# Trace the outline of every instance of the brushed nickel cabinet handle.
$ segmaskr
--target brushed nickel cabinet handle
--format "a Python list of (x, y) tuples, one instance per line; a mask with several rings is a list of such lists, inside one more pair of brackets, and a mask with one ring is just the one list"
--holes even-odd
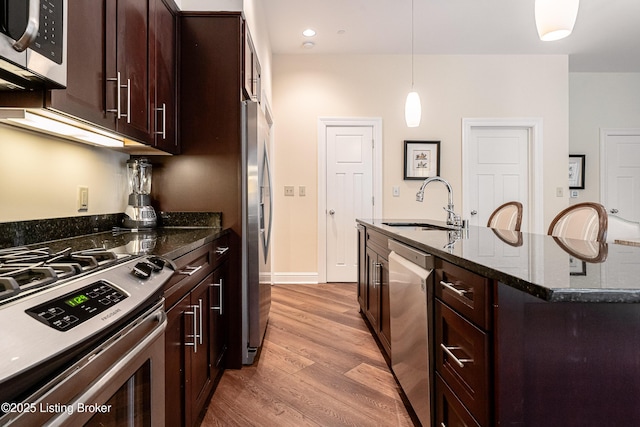
[(473, 359), (460, 359), (453, 354), (451, 350), (459, 350), (462, 348), (458, 347), (448, 347), (444, 345), (446, 344), (441, 343), (440, 345), (441, 347), (448, 356), (461, 368), (463, 368), (465, 363), (473, 363)]
[[(225, 253), (229, 250), (229, 247), (217, 247), (215, 251), (217, 255), (223, 255)], [(260, 230), (263, 232), (264, 232), (264, 230)]]
[(211, 310), (218, 310), (218, 314), (221, 315), (223, 314), (223, 279), (220, 279), (219, 283), (213, 283), (209, 286), (213, 287), (217, 287), (218, 288), (219, 296), (219, 305), (215, 306), (211, 306)]
[[(131, 117), (130, 111), (131, 109), (131, 89), (130, 79), (127, 79), (127, 85), (122, 85), (121, 73), (117, 71), (117, 76), (114, 78), (107, 78), (107, 81), (116, 82), (117, 87), (116, 98), (116, 108), (112, 109), (105, 110), (110, 113), (115, 113), (118, 120), (124, 117), (128, 118), (127, 119), (127, 123), (130, 123)], [(125, 115), (122, 111), (121, 104), (121, 91), (124, 87), (127, 89), (127, 112)]]
[(202, 268), (203, 268), (203, 265), (202, 265), (195, 267), (191, 266), (187, 266), (183, 269), (176, 272), (177, 274), (184, 275), (192, 276), (194, 274)]
[(202, 304), (202, 299), (199, 299), (198, 305), (199, 315), (199, 332), (198, 336), (200, 345), (204, 344), (203, 343), (203, 331)]
[(162, 111), (162, 130), (160, 131), (156, 131), (155, 134), (157, 135), (161, 135), (163, 140), (167, 139), (166, 138), (166, 105), (167, 104), (163, 103), (161, 108), (156, 108), (156, 112), (161, 111)]
[(444, 281), (440, 281), (440, 284), (451, 291), (458, 295), (462, 297), (464, 297), (469, 291), (459, 289), (455, 288), (453, 284)]
[(197, 353), (197, 317), (196, 318), (197, 313), (196, 312), (197, 306), (191, 306), (191, 307), (193, 311), (185, 311), (184, 314), (193, 316), (192, 326), (193, 328), (193, 333), (192, 335), (188, 335), (187, 338), (191, 338), (194, 340), (191, 342), (187, 342), (185, 341), (184, 345), (187, 346), (193, 346), (194, 348), (194, 353)]

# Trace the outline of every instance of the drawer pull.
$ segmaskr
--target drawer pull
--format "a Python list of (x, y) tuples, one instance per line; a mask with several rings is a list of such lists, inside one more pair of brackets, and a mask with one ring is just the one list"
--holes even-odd
[(454, 361), (459, 367), (463, 368), (465, 363), (473, 363), (473, 359), (460, 359), (455, 356), (452, 352), (452, 350), (459, 350), (462, 348), (458, 347), (448, 347), (444, 345), (446, 344), (441, 343), (440, 345), (441, 347), (448, 356), (454, 360)]
[(190, 266), (188, 266), (181, 270), (178, 270), (177, 273), (178, 274), (191, 276), (201, 269), (204, 266), (202, 265), (196, 267)]
[(470, 291), (463, 290), (455, 288), (453, 284), (448, 282), (440, 281), (440, 284), (451, 291), (458, 295), (462, 297), (464, 297), (466, 293), (469, 293)]
[(220, 315), (224, 314), (223, 313), (223, 283), (223, 279), (220, 279), (219, 283), (211, 283), (210, 286), (215, 288), (216, 286), (218, 289), (219, 294), (218, 297), (219, 301), (219, 305), (215, 306), (210, 306), (211, 310), (218, 310)]
[(229, 249), (229, 247), (217, 247), (215, 251), (217, 253), (215, 254), (221, 255), (225, 254)]

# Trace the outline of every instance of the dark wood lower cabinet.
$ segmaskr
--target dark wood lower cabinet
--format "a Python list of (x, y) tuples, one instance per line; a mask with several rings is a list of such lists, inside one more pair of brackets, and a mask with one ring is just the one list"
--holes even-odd
[[(219, 241), (185, 255), (185, 260), (177, 260), (178, 268), (173, 279), (168, 282), (172, 286), (165, 292), (166, 298), (170, 305), (167, 310), (168, 324), (166, 335), (165, 365), (166, 369), (165, 414), (167, 426), (193, 426), (199, 424), (217, 383), (223, 372), (226, 347), (225, 307), (225, 285), (228, 280), (227, 255), (228, 245)], [(176, 297), (173, 291), (177, 288), (180, 296)], [(221, 249), (225, 249), (224, 255), (220, 256)]]
[(361, 309), (386, 353), (387, 358), (390, 358), (391, 350), (389, 290), (389, 272), (387, 238), (380, 234), (366, 230), (366, 234), (363, 261), (365, 266), (360, 273), (364, 279), (360, 292), (364, 294), (359, 297)]

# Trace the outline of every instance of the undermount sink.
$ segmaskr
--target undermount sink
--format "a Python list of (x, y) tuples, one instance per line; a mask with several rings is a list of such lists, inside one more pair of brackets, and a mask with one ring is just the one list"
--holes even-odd
[(384, 222), (381, 224), (393, 227), (400, 227), (421, 228), (424, 230), (451, 230), (451, 228), (449, 227), (440, 226), (427, 223), (423, 223), (412, 221), (410, 222)]

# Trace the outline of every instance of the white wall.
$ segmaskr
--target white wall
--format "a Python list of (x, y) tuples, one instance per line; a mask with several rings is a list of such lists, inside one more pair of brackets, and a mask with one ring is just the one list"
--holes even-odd
[(640, 128), (640, 73), (571, 73), (569, 77), (570, 111), (569, 119), (570, 149), (571, 154), (585, 154), (585, 190), (578, 190), (579, 198), (571, 199), (572, 203), (591, 201), (600, 201), (600, 160), (599, 141), (601, 128)]
[[(51, 137), (44, 136), (24, 130), (0, 124), (0, 222), (5, 222), (123, 212), (127, 202), (126, 162), (130, 155), (106, 149), (74, 143)], [(89, 211), (77, 212), (77, 198), (78, 186), (89, 186)]]
[[(566, 197), (556, 198), (555, 187), (563, 187), (567, 195), (568, 115), (568, 62), (566, 56), (479, 56), (416, 56), (415, 61), (415, 87), (422, 99), (423, 117), (420, 127), (411, 129), (404, 124), (404, 102), (410, 87), (410, 57), (387, 55), (275, 55), (273, 61), (273, 105), (276, 118), (276, 134), (275, 155), (277, 163), (274, 186), (276, 213), (275, 218), (274, 273), (317, 272), (317, 121), (319, 116), (381, 117), (383, 121), (383, 215), (388, 218), (425, 218), (444, 219), (442, 208), (446, 201), (446, 192), (437, 186), (429, 189), (427, 197), (437, 202), (420, 204), (414, 201), (419, 181), (403, 181), (403, 140), (441, 140), (441, 175), (450, 181), (454, 189), (454, 204), (461, 207), (461, 118), (500, 117), (542, 117), (544, 127), (544, 200), (545, 224), (568, 203)], [(284, 185), (307, 186), (307, 197), (283, 197)], [(392, 197), (392, 186), (400, 186), (400, 198)]]

